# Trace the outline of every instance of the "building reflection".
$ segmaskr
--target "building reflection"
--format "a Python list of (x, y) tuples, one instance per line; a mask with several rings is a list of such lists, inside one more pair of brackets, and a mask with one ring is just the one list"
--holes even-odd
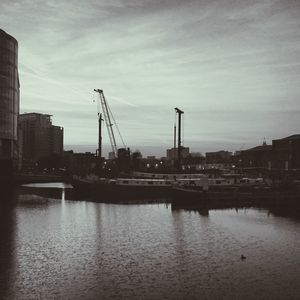
[(186, 259), (185, 254), (187, 246), (187, 244), (184, 227), (184, 215), (182, 211), (176, 210), (178, 211), (172, 211), (172, 218), (174, 237), (176, 253), (176, 260), (178, 264), (178, 268), (179, 268), (177, 273), (179, 277), (177, 282), (181, 282), (181, 270), (183, 270), (186, 264)]
[(0, 208), (0, 298), (3, 299), (13, 298), (13, 286), (15, 274), (15, 246), (16, 224), (16, 217), (15, 208), (14, 204), (15, 194), (13, 190), (5, 190), (1, 189)]

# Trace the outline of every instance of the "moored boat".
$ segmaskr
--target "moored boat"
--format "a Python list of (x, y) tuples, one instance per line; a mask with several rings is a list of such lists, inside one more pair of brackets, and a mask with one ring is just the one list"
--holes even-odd
[(282, 190), (266, 186), (246, 186), (241, 184), (218, 190), (213, 189), (209, 186), (208, 190), (197, 190), (192, 186), (187, 186), (183, 187), (177, 186), (173, 186), (172, 191), (172, 204), (179, 207), (187, 207), (191, 206), (198, 207), (223, 208), (228, 207), (255, 206), (260, 207), (276, 205), (280, 206), (288, 205), (292, 205), (299, 208), (300, 200), (300, 189)]
[(172, 194), (172, 186), (184, 187), (186, 186), (193, 187), (198, 190), (208, 188), (208, 179), (205, 177), (195, 178), (191, 179), (187, 178), (170, 179), (144, 178), (116, 178), (114, 179), (100, 178), (94, 175), (83, 178), (76, 176), (73, 177), (72, 184), (74, 188), (91, 196), (98, 201), (108, 202), (109, 201), (116, 201), (140, 199), (171, 198)]
[(166, 197), (170, 197), (171, 193), (172, 180), (156, 179), (149, 179), (127, 178), (118, 178), (114, 179), (96, 178), (91, 179), (83, 178), (73, 178), (73, 186), (80, 191), (89, 193), (95, 200), (103, 202), (113, 201), (117, 201), (141, 199), (159, 198)]

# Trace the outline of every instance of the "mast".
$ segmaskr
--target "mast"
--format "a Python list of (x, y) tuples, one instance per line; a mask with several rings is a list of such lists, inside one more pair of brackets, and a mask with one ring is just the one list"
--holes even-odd
[(181, 167), (181, 149), (182, 151), (181, 142), (181, 116), (184, 112), (178, 108), (176, 106), (175, 110), (178, 115), (178, 142), (177, 140), (178, 144), (178, 152), (177, 150), (178, 154), (178, 168), (180, 171)]
[(102, 123), (103, 119), (102, 118), (102, 114), (100, 113), (98, 113), (98, 157), (101, 162), (102, 154)]
[[(176, 123), (174, 126), (174, 148), (173, 146), (175, 152), (176, 146)], [(175, 154), (174, 155), (175, 157)]]

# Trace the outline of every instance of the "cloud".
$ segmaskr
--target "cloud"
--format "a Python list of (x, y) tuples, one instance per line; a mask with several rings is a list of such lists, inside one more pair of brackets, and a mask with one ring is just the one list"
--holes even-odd
[[(295, 120), (299, 117), (300, 33), (300, 2), (291, 0), (239, 1), (233, 0), (215, 1), (128, 0), (100, 1), (96, 0), (80, 1), (43, 1), (31, 0), (5, 1), (0, 2), (0, 27), (17, 38), (19, 42), (19, 62), (21, 85), (21, 111), (49, 112), (58, 124), (65, 127), (65, 139), (71, 144), (82, 142), (91, 143), (97, 134), (95, 125), (96, 105), (92, 103), (94, 87), (102, 89), (129, 144), (171, 144), (174, 118), (174, 107), (178, 106), (185, 111), (185, 141), (202, 146), (201, 140), (206, 139), (215, 147), (221, 141), (236, 144), (239, 139), (255, 143), (263, 135), (267, 137), (277, 132), (284, 136), (294, 133), (299, 129)], [(278, 124), (278, 117), (284, 120), (283, 126)]]

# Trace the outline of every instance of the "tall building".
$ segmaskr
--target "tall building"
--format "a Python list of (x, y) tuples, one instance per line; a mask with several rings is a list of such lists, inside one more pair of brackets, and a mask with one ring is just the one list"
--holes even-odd
[(2, 30), (0, 28), (0, 175), (12, 172), (13, 166), (17, 166), (18, 152), (18, 145), (17, 141), (18, 139), (17, 129), (18, 125), (19, 103), (19, 90), (20, 88), (18, 72), (18, 44), (17, 40)]
[(47, 157), (53, 154), (63, 155), (63, 128), (59, 126), (52, 125), (51, 115), (46, 114), (34, 113), (26, 113), (24, 114), (20, 114), (19, 118), (19, 122), (20, 132), (22, 143), (21, 147), (22, 149), (22, 156), (23, 162), (28, 164), (37, 162), (39, 159)]

